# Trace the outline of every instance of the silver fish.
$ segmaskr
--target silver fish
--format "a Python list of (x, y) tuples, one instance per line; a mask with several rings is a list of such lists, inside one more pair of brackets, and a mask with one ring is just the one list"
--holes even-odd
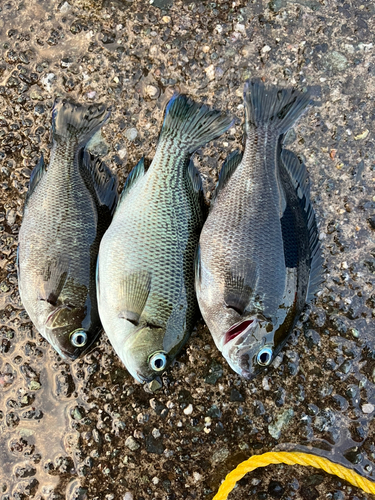
[(100, 240), (109, 225), (117, 199), (117, 180), (99, 159), (90, 155), (85, 146), (109, 117), (109, 110), (103, 105), (83, 106), (59, 99), (54, 106), (52, 116), (53, 145), (48, 169), (42, 158), (32, 173), (25, 204), (23, 220), (19, 235), (18, 258), (18, 281), (21, 300), (32, 321), (41, 335), (47, 339), (62, 357), (74, 359), (87, 350), (99, 334), (101, 327), (97, 306), (95, 280), (95, 269)]
[(102, 240), (99, 251), (97, 280), (99, 311), (104, 328), (115, 350), (132, 376), (140, 382), (149, 381), (168, 367), (187, 340), (194, 325), (197, 308), (194, 286), (194, 258), (200, 231), (203, 224), (201, 178), (190, 157), (198, 148), (224, 133), (231, 126), (232, 120), (220, 112), (212, 110), (183, 96), (174, 96), (168, 105), (155, 156), (146, 173), (142, 159), (128, 177), (111, 225)]
[(230, 156), (222, 168), (210, 213), (201, 233), (196, 265), (196, 288), (199, 307), (217, 346), (233, 369), (244, 378), (251, 378), (261, 367), (268, 366), (285, 343), (306, 302), (313, 297), (321, 280), (322, 260), (314, 212), (310, 200), (310, 186), (306, 168), (292, 152), (282, 150), (283, 135), (294, 124), (310, 101), (309, 95), (293, 89), (281, 89), (265, 86), (261, 83), (248, 81), (245, 86), (244, 95), (246, 118), (246, 143), (243, 155), (237, 152)]

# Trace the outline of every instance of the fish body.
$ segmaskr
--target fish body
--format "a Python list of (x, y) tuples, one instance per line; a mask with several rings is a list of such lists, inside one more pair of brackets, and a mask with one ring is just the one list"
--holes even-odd
[(149, 381), (166, 369), (187, 340), (193, 328), (197, 310), (194, 288), (194, 257), (203, 221), (201, 178), (190, 158), (196, 149), (223, 133), (231, 124), (231, 120), (217, 111), (213, 111), (182, 96), (174, 96), (168, 105), (155, 156), (146, 173), (142, 159), (128, 177), (112, 222), (101, 243), (99, 252), (97, 280), (99, 311), (103, 326), (116, 352), (132, 376), (140, 382)]
[(292, 152), (282, 150), (282, 136), (294, 124), (309, 102), (309, 96), (294, 90), (269, 88), (258, 82), (246, 82), (244, 94), (246, 117), (246, 143), (243, 155), (236, 153), (228, 158), (222, 169), (211, 210), (201, 233), (196, 265), (196, 288), (199, 307), (217, 346), (233, 369), (245, 378), (251, 378), (263, 366), (269, 365), (286, 341), (306, 302), (312, 298), (321, 280), (322, 263), (314, 212), (310, 202), (309, 183), (306, 168)]
[(26, 199), (23, 220), (19, 234), (18, 257), (18, 281), (21, 300), (33, 323), (42, 336), (46, 338), (62, 357), (74, 359), (87, 350), (99, 333), (101, 328), (97, 305), (95, 281), (95, 269), (100, 240), (109, 225), (117, 199), (117, 180), (99, 159), (90, 155), (85, 146), (108, 118), (109, 111), (102, 105), (83, 106), (62, 100), (55, 102), (52, 118), (53, 143), (48, 169), (44, 163), (43, 157), (33, 170)]

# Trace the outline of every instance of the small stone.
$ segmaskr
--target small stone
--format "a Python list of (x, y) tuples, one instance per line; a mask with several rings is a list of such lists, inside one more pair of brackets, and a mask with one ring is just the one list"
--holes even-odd
[(71, 7), (71, 6), (67, 1), (65, 2), (64, 2), (62, 6), (60, 8), (60, 12), (65, 13), (69, 11)]
[(35, 391), (40, 389), (41, 388), (41, 384), (38, 382), (34, 380), (31, 380), (28, 386), (30, 390)]
[(355, 136), (354, 137), (355, 140), (358, 141), (356, 140), (361, 140), (365, 139), (368, 135), (369, 134), (369, 130), (367, 129), (365, 130), (361, 133)]
[(229, 451), (226, 447), (222, 447), (212, 454), (212, 462), (215, 463), (219, 463), (224, 462), (229, 455)]
[(217, 381), (223, 374), (223, 370), (222, 365), (217, 362), (214, 360), (211, 364), (208, 375), (205, 379), (205, 382), (209, 384), (215, 385)]
[(91, 91), (87, 93), (87, 98), (90, 99), (94, 99), (96, 95), (96, 91)]
[(169, 16), (163, 16), (162, 19), (164, 23), (170, 23), (171, 21), (171, 17)]
[(368, 414), (373, 412), (375, 409), (374, 405), (370, 403), (367, 403), (363, 405), (362, 408), (363, 413), (364, 413)]
[(211, 81), (215, 79), (215, 68), (213, 64), (212, 64), (206, 68), (205, 69), (206, 74), (209, 80)]
[(274, 423), (268, 426), (268, 430), (271, 436), (275, 439), (279, 439), (279, 438), (281, 434), (282, 428), (290, 422), (294, 415), (294, 413), (293, 409), (287, 409), (280, 415)]
[(138, 442), (131, 436), (130, 436), (126, 439), (125, 444), (125, 446), (129, 448), (132, 451), (134, 451), (140, 448), (140, 446)]
[(162, 454), (164, 451), (164, 446), (161, 440), (156, 438), (152, 435), (149, 435), (146, 439), (146, 448), (148, 453)]
[(125, 148), (121, 148), (123, 149), (120, 149), (117, 153), (120, 159), (123, 160), (126, 158), (127, 154), (127, 149)]
[(151, 392), (155, 392), (160, 389), (161, 389), (162, 385), (161, 382), (155, 379), (148, 384), (148, 387)]
[(125, 137), (130, 141), (134, 141), (136, 138), (138, 134), (137, 129), (135, 128), (130, 128), (125, 131)]
[(133, 495), (132, 493), (128, 491), (129, 492), (126, 492), (123, 498), (123, 500), (133, 500)]
[(261, 50), (262, 53), (265, 54), (271, 51), (271, 47), (267, 45), (265, 45)]
[(153, 85), (146, 85), (144, 89), (144, 91), (145, 95), (153, 99), (153, 98), (157, 98), (159, 93), (159, 89)]
[(243, 396), (238, 390), (233, 388), (231, 391), (230, 396), (230, 401), (235, 402), (242, 402), (244, 401), (244, 397)]
[(47, 91), (47, 92), (51, 92), (52, 88), (52, 83), (55, 78), (55, 74), (53, 73), (48, 73), (40, 80), (42, 85)]
[(191, 404), (189, 404), (183, 411), (185, 415), (191, 415), (191, 414), (193, 411), (193, 405)]
[(277, 498), (281, 498), (284, 492), (284, 489), (280, 483), (276, 481), (270, 481), (268, 488), (268, 492), (272, 497)]
[(160, 429), (154, 428), (152, 432), (152, 436), (155, 438), (159, 438), (161, 435), (160, 431), (158, 430)]

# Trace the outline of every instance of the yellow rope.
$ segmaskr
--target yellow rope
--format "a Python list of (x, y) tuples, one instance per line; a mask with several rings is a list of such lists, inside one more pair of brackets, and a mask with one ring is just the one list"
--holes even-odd
[(270, 452), (260, 455), (254, 455), (247, 460), (239, 464), (233, 471), (228, 474), (219, 489), (213, 500), (226, 500), (229, 494), (232, 490), (237, 482), (247, 473), (252, 471), (260, 467), (264, 467), (271, 464), (275, 464), (284, 463), (290, 465), (298, 464), (322, 469), (327, 472), (343, 479), (355, 486), (360, 488), (367, 493), (375, 494), (375, 483), (361, 476), (355, 472), (340, 465), (332, 462), (325, 458), (306, 453), (294, 452)]

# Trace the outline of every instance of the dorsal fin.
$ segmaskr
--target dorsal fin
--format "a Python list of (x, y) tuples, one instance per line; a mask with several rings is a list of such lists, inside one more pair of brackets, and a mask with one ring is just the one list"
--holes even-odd
[(239, 164), (241, 163), (242, 157), (242, 153), (236, 150), (229, 155), (224, 162), (220, 172), (218, 181), (213, 194), (211, 204), (215, 201), (219, 191), (223, 189), (226, 185)]
[(85, 149), (83, 153), (82, 164), (80, 161), (79, 164), (85, 179), (89, 178), (92, 187), (96, 195), (99, 205), (106, 205), (112, 214), (116, 204), (118, 196), (117, 192), (118, 184), (117, 176), (111, 172), (109, 168), (96, 156), (91, 155), (88, 150)]
[(310, 267), (310, 274), (306, 302), (312, 300), (320, 285), (323, 281), (323, 260), (314, 210), (310, 198), (310, 183), (307, 171), (305, 166), (298, 158), (295, 154), (287, 150), (283, 150), (281, 156), (282, 163), (287, 171), (296, 190), (297, 195), (302, 207), (306, 214), (311, 262)]
[(119, 198), (118, 202), (118, 206), (119, 206), (131, 189), (137, 182), (145, 173), (144, 161), (144, 157), (143, 156), (136, 166), (132, 169), (127, 178), (124, 186)]
[(190, 160), (187, 172), (191, 180), (194, 191), (198, 193), (203, 190), (202, 179), (200, 173), (196, 167), (195, 166), (193, 160)]
[(25, 207), (30, 197), (34, 191), (40, 180), (46, 171), (46, 166), (45, 166), (43, 154), (42, 154), (37, 164), (32, 171), (30, 178), (28, 191), (26, 196), (25, 203)]

